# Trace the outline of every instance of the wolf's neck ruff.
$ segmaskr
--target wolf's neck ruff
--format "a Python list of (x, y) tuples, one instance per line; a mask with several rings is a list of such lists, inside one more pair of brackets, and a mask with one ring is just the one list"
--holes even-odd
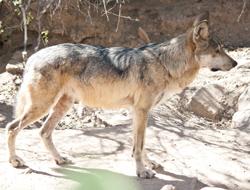
[(193, 51), (191, 45), (192, 47), (192, 44), (188, 44), (187, 37), (186, 35), (181, 35), (181, 36), (174, 38), (169, 41), (158, 44), (155, 46), (154, 51), (159, 55), (158, 57), (160, 64), (164, 67), (166, 71), (171, 77), (176, 78), (180, 78), (186, 72), (191, 69), (198, 69), (199, 67), (198, 63), (195, 60), (192, 53), (189, 51)]

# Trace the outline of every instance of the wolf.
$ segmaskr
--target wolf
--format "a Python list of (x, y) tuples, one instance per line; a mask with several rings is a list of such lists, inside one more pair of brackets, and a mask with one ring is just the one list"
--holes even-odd
[(45, 146), (57, 164), (64, 164), (70, 161), (66, 158), (61, 156), (55, 147), (52, 138), (52, 132), (59, 121), (69, 109), (76, 100), (89, 107), (109, 109), (113, 109), (125, 107), (131, 108), (133, 112), (133, 150), (132, 155), (136, 164), (136, 173), (138, 177), (145, 178), (152, 178), (155, 174), (154, 168), (158, 165), (148, 158), (144, 146), (145, 139), (144, 138), (148, 115), (151, 108), (158, 104), (165, 95), (174, 92), (181, 90), (193, 81), (200, 68), (205, 67), (209, 68), (213, 71), (221, 70), (227, 71), (236, 66), (237, 62), (227, 55), (223, 49), (222, 45), (214, 39), (209, 30), (209, 14), (205, 13), (196, 17), (192, 26), (185, 33), (165, 42), (159, 43), (151, 43), (139, 48), (134, 48), (91, 46), (92, 45), (66, 43), (45, 48), (32, 55), (27, 61), (25, 69), (23, 82), (18, 93), (14, 120), (7, 124), (7, 145), (9, 156), (9, 162), (15, 167), (24, 166), (24, 162), (16, 153), (15, 143), (17, 135), (22, 129), (46, 115), (48, 115), (40, 131), (41, 138)]

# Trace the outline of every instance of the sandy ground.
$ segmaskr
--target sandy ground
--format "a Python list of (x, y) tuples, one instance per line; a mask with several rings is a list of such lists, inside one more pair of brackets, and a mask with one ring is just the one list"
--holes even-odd
[[(14, 169), (7, 162), (5, 146), (5, 133), (3, 128), (0, 129), (0, 190), (11, 189), (73, 189), (81, 182), (84, 187), (88, 187), (91, 180), (102, 173), (106, 176), (112, 176), (104, 178), (109, 184), (117, 189), (123, 189), (124, 186), (122, 180), (129, 181), (127, 184), (137, 184), (135, 189), (152, 190), (160, 190), (164, 185), (173, 184), (177, 190), (197, 190), (205, 186), (214, 186), (237, 190), (250, 190), (250, 157), (249, 159), (250, 147), (249, 130), (229, 129), (222, 130), (216, 129), (203, 129), (176, 127), (166, 125), (164, 114), (159, 117), (151, 116), (147, 133), (147, 141), (146, 146), (149, 152), (150, 157), (162, 164), (163, 168), (157, 171), (157, 176), (153, 179), (139, 179), (135, 177), (135, 167), (131, 156), (131, 129), (129, 125), (125, 125), (105, 128), (97, 128), (77, 130), (69, 129), (61, 130), (57, 130), (54, 135), (55, 143), (60, 151), (74, 161), (74, 164), (63, 167), (56, 166), (53, 162), (40, 141), (38, 133), (38, 129), (26, 129), (20, 135), (17, 142), (18, 152), (20, 156), (24, 158), (27, 164), (33, 171), (33, 172), (28, 169)], [(114, 183), (113, 177), (121, 178), (121, 181)], [(74, 180), (75, 175), (79, 176)], [(134, 189), (132, 185), (129, 189)]]

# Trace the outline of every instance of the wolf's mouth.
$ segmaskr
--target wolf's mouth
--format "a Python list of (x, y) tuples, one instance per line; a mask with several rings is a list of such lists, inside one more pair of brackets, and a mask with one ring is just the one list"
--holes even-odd
[(216, 72), (216, 71), (220, 71), (222, 69), (216, 68), (211, 68), (211, 71)]

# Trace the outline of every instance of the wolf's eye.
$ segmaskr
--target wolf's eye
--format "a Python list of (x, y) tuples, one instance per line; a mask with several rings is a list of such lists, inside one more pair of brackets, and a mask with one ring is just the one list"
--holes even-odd
[(215, 52), (218, 54), (220, 52), (219, 48), (218, 50), (217, 48)]

